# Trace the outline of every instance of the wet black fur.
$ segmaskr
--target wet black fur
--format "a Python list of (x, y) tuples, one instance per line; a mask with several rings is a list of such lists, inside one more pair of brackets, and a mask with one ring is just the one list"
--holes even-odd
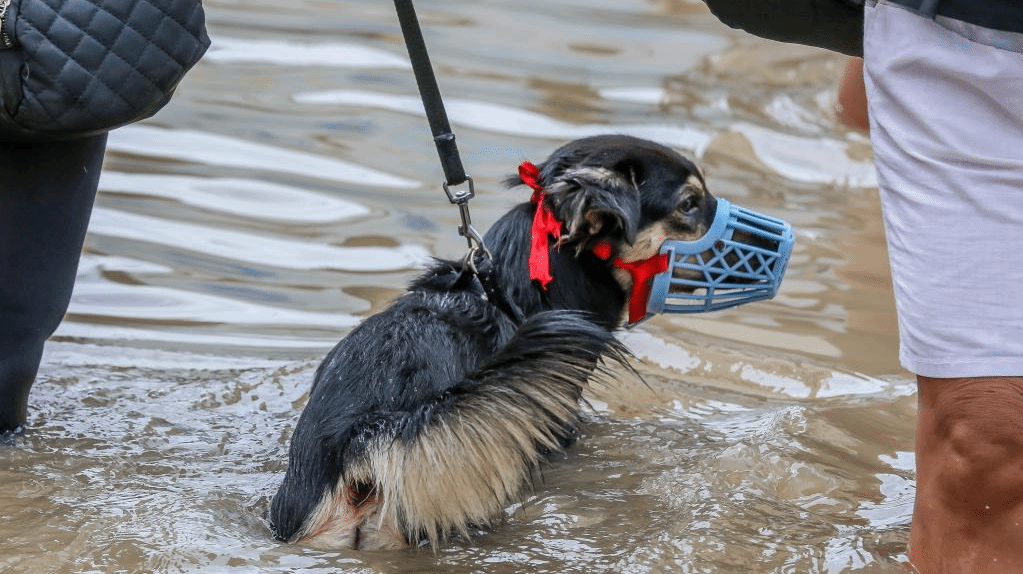
[[(323, 496), (335, 487), (348, 462), (357, 460), (382, 436), (410, 442), (434, 420), (445, 417), (463, 396), (479, 392), (481, 384), (498, 384), (488, 374), (499, 370), (504, 378), (531, 379), (542, 385), (552, 370), (565, 369), (578, 383), (577, 393), (581, 396), (587, 372), (579, 372), (580, 359), (592, 369), (604, 358), (622, 359), (624, 352), (611, 333), (621, 322), (628, 296), (613, 276), (611, 264), (589, 252), (598, 241), (631, 242), (640, 230), (677, 210), (679, 190), (690, 176), (701, 177), (693, 164), (675, 152), (657, 144), (623, 136), (602, 136), (570, 142), (540, 165), (542, 184), (553, 189), (568, 170), (595, 165), (618, 172), (624, 184), (609, 190), (581, 180), (548, 194), (548, 203), (563, 223), (584, 204), (584, 211), (599, 214), (603, 224), (596, 237), (580, 232), (550, 251), (553, 281), (545, 292), (528, 278), (529, 238), (534, 206), (527, 202), (514, 207), (494, 224), (484, 238), (493, 255), (495, 277), (506, 295), (526, 316), (525, 324), (517, 325), (510, 315), (484, 297), (479, 281), (463, 273), (459, 262), (438, 261), (386, 310), (365, 320), (328, 354), (316, 372), (310, 396), (292, 437), (286, 478), (271, 503), (269, 518), (275, 537), (292, 541)], [(709, 221), (714, 215), (709, 203), (699, 216)], [(567, 438), (573, 431), (570, 424), (556, 433)], [(536, 421), (540, 424), (562, 424), (550, 421)], [(516, 176), (508, 183), (521, 184)]]

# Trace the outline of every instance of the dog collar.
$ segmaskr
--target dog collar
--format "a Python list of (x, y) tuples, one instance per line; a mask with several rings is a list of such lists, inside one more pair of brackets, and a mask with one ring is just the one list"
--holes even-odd
[[(659, 274), (668, 270), (670, 266), (670, 256), (665, 253), (659, 253), (647, 259), (631, 261), (626, 261), (616, 256), (612, 262), (615, 267), (626, 271), (632, 276), (632, 285), (629, 300), (629, 324), (635, 323), (646, 317), (648, 305), (654, 279)], [(594, 246), (593, 251), (594, 255), (603, 260), (611, 259), (613, 255), (613, 247), (607, 241), (603, 241)]]
[[(525, 161), (519, 165), (518, 172), (521, 181), (534, 190), (530, 201), (536, 205), (530, 234), (531, 241), (529, 259), (530, 280), (536, 280), (544, 291), (553, 279), (550, 270), (549, 240), (551, 236), (560, 237), (562, 232), (562, 224), (545, 203), (545, 193), (539, 181), (539, 170), (535, 164)], [(667, 254), (659, 253), (645, 260), (625, 261), (618, 257), (613, 258), (612, 265), (629, 272), (632, 278), (632, 285), (629, 301), (629, 323), (634, 323), (645, 318), (653, 279), (656, 275), (667, 270), (669, 266), (669, 258)], [(593, 254), (602, 260), (610, 260), (613, 255), (613, 248), (609, 242), (603, 241), (594, 246)]]

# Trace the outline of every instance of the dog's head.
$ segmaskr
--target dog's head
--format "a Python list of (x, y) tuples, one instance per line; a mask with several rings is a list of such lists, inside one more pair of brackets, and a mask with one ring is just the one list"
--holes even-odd
[(539, 166), (539, 182), (546, 193), (548, 206), (563, 225), (563, 235), (558, 241), (562, 247), (572, 247), (578, 252), (589, 250), (601, 242), (610, 245), (614, 255), (626, 261), (646, 259), (656, 254), (665, 239), (695, 240), (706, 233), (715, 215), (716, 201), (706, 188), (703, 176), (695, 164), (668, 147), (649, 141), (622, 135), (602, 135), (576, 140), (558, 149)]
[[(583, 309), (599, 313), (602, 322), (617, 323), (616, 309), (627, 300), (629, 323), (636, 323), (653, 312), (703, 312), (774, 296), (788, 259), (793, 239), (788, 223), (717, 200), (707, 191), (704, 178), (694, 163), (666, 146), (629, 136), (605, 135), (575, 140), (558, 149), (538, 166), (523, 162), (518, 176), (507, 181), (512, 184), (525, 183), (534, 189), (533, 225), (529, 232), (529, 278), (541, 288), (533, 291), (534, 306)], [(526, 212), (524, 206), (515, 211), (518, 222)]]
[[(691, 241), (704, 237), (714, 220), (718, 201), (706, 190), (703, 176), (694, 163), (666, 146), (629, 136), (604, 135), (575, 140), (558, 149), (535, 169), (520, 170), (519, 177), (508, 179), (511, 184), (526, 183), (543, 192), (545, 207), (562, 226), (551, 257), (552, 273), (536, 272), (535, 252), (530, 252), (530, 271), (546, 291), (546, 281), (555, 281), (548, 300), (556, 306), (597, 310), (607, 323), (617, 324), (627, 301), (630, 323), (639, 320), (645, 309), (649, 276), (637, 275), (637, 270), (648, 269), (647, 263), (655, 261), (665, 240)], [(566, 253), (596, 273), (586, 285), (587, 294), (578, 293), (583, 284), (573, 280), (573, 274), (553, 261), (565, 261)], [(699, 274), (681, 269), (682, 280)], [(601, 280), (600, 276), (613, 277), (615, 288)]]

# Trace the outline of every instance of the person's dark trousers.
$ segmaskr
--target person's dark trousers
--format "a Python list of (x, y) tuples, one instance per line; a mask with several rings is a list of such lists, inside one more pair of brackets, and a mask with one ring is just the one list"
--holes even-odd
[(28, 397), (40, 363), (44, 342), (56, 330), (68, 307), (98, 183), (106, 142), (106, 134), (76, 140), (33, 143), (0, 141), (0, 433), (19, 430), (26, 423)]

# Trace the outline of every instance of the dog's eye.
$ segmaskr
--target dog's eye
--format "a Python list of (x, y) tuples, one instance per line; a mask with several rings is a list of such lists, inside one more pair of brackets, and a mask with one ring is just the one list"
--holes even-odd
[(695, 195), (688, 195), (684, 197), (680, 205), (680, 210), (685, 213), (688, 214), (692, 212), (697, 209), (698, 205), (697, 199)]

